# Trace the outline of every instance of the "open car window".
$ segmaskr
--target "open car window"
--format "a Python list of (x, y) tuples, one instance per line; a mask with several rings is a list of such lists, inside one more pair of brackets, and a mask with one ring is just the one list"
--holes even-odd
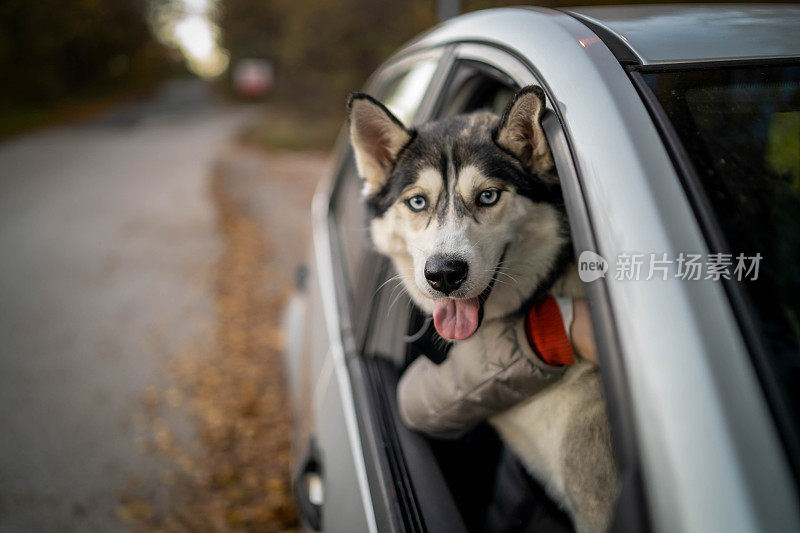
[[(514, 505), (499, 510), (493, 502), (493, 496), (502, 492), (509, 503), (515, 499), (516, 509), (526, 509), (528, 514), (514, 517), (520, 524), (540, 519), (533, 527), (543, 531), (569, 531), (572, 527), (569, 520), (533, 481), (516, 469), (510, 477), (508, 453), (494, 431), (485, 423), (457, 441), (439, 441), (409, 431), (396, 416), (394, 422), (407, 458), (423, 455), (435, 461), (465, 527), (472, 531), (484, 531), (491, 520), (508, 519)], [(610, 417), (623, 487), (613, 522), (624, 530), (646, 530), (646, 508), (636, 456), (635, 435), (630, 419), (628, 389), (619, 366), (619, 350), (615, 348), (614, 325), (600, 283), (595, 283), (596, 290), (587, 296), (596, 303), (592, 307), (592, 317), (598, 339), (598, 350), (609, 356), (603, 368), (607, 400), (618, 406), (615, 416)], [(393, 378), (386, 382), (390, 388), (386, 393), (396, 412), (395, 390), (391, 389), (404, 368), (417, 357), (426, 356), (438, 362), (436, 349), (423, 355), (418, 342), (411, 343), (425, 327), (426, 318), (402, 292), (401, 284), (389, 280), (394, 273), (388, 264), (380, 280), (386, 283), (381, 290), (380, 302), (373, 313), (375, 320), (368, 339), (368, 352), (390, 359), (394, 365)], [(515, 73), (514, 78), (486, 62), (469, 57), (456, 61), (434, 109), (433, 119), (483, 110), (501, 114), (519, 87), (534, 82), (529, 69), (523, 77), (518, 67), (507, 71)], [(559, 152), (556, 162), (559, 172), (570, 178), (571, 205), (583, 205), (583, 217), (574, 217), (579, 221), (575, 244), (585, 250), (596, 250), (586, 215), (585, 206), (565, 135), (554, 112), (547, 110), (545, 118), (547, 135)], [(507, 66), (500, 59), (510, 62), (512, 58), (496, 50), (487, 48), (500, 65)], [(470, 464), (470, 472), (483, 472), (487, 476), (464, 478), (464, 464)], [(420, 472), (410, 467), (409, 474), (412, 484), (417, 483)], [(515, 486), (502, 486), (501, 478), (515, 478)], [(574, 209), (568, 209), (572, 221)]]
[[(436, 342), (420, 338), (420, 332), (430, 331), (427, 317), (413, 305), (387, 262), (381, 279), (384, 284), (377, 297), (365, 351), (376, 359), (371, 363), (373, 379), (385, 389), (384, 401), (393, 415), (391, 423), (402, 460), (414, 492), (430, 494), (437, 483), (440, 491), (436, 499), (454, 506), (451, 529), (458, 530), (462, 527), (469, 531), (497, 530), (512, 522), (549, 532), (567, 532), (572, 530), (570, 520), (545, 493), (544, 489), (523, 472), (519, 464), (487, 423), (482, 423), (459, 439), (445, 440), (431, 438), (407, 429), (398, 416), (395, 396), (397, 380), (406, 366), (417, 357), (427, 357), (439, 363), (445, 355)], [(456, 63), (449, 76), (433, 118), (484, 110), (501, 114), (519, 86), (508, 75), (484, 63), (469, 60)], [(427, 501), (418, 501), (421, 517), (426, 518), (425, 506)], [(511, 508), (502, 507), (501, 502), (510, 504)], [(427, 523), (428, 530), (437, 530)]]

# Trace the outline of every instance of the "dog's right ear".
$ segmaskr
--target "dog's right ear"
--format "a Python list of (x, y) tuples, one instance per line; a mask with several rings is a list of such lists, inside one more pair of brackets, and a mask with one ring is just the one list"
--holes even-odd
[(347, 108), (350, 137), (359, 174), (364, 181), (363, 193), (368, 196), (378, 193), (386, 183), (390, 171), (400, 152), (413, 138), (413, 132), (409, 131), (383, 104), (363, 93), (352, 93), (348, 98)]

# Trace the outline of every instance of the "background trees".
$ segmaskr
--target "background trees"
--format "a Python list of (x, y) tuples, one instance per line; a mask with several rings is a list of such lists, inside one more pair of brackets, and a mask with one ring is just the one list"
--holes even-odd
[(68, 97), (100, 94), (134, 84), (143, 84), (161, 75), (167, 63), (167, 50), (156, 42), (147, 23), (147, 4), (138, 0), (71, 0), (67, 3), (56, 0), (3, 0), (0, 4), (0, 67), (2, 71), (0, 87), (0, 106), (49, 104)]

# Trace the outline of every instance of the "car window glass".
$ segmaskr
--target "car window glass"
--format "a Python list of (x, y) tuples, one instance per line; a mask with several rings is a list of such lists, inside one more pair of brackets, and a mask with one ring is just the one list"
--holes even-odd
[(725, 276), (733, 279), (744, 290), (768, 356), (755, 360), (763, 375), (771, 376), (766, 390), (782, 411), (789, 411), (789, 416), (783, 421), (795, 435), (800, 422), (800, 216), (800, 66), (761, 66), (644, 74), (644, 78), (658, 100), (682, 142), (727, 242), (728, 253), (719, 258), (725, 261)]

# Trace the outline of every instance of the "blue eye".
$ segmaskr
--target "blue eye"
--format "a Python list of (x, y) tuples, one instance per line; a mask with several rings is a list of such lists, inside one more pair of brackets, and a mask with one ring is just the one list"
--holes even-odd
[(417, 212), (421, 211), (425, 209), (427, 205), (427, 201), (425, 197), (421, 195), (417, 195), (408, 199), (406, 202), (408, 206), (413, 212)]
[(496, 204), (499, 199), (500, 195), (500, 191), (496, 189), (488, 189), (481, 192), (476, 202), (478, 206), (487, 207)]

